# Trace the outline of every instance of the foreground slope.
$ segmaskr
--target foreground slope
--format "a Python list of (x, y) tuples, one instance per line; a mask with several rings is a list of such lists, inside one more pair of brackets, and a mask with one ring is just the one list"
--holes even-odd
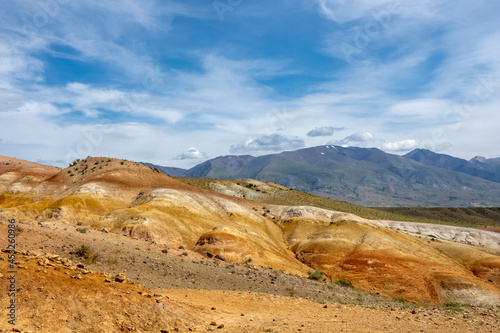
[[(180, 182), (141, 164), (128, 161), (104, 158), (89, 158), (62, 170), (53, 170), (42, 177), (37, 185), (19, 190), (19, 184), (27, 176), (12, 178), (13, 172), (22, 175), (29, 173), (22, 162), (14, 169), (6, 159), (0, 160), (0, 181), (5, 190), (0, 197), (0, 219), (14, 218), (31, 222), (51, 222), (69, 225), (79, 222), (100, 229), (105, 228), (113, 233), (123, 234), (170, 246), (182, 246), (199, 252), (204, 251), (223, 255), (227, 260), (239, 262), (251, 259), (257, 265), (267, 266), (305, 276), (310, 269), (323, 270), (331, 280), (349, 280), (356, 288), (393, 297), (401, 297), (414, 302), (427, 302), (458, 301), (473, 304), (500, 305), (500, 291), (497, 285), (500, 262), (497, 248), (471, 247), (473, 258), (463, 256), (468, 252), (462, 249), (463, 245), (442, 241), (431, 241), (429, 237), (407, 234), (387, 227), (377, 222), (351, 214), (305, 206), (291, 206), (263, 205), (256, 202), (204, 190)], [(495, 234), (482, 231), (486, 236), (495, 238)], [(437, 243), (445, 244), (447, 248), (437, 248)], [(486, 277), (495, 277), (489, 282)]]
[[(17, 254), (19, 262), (18, 285), (17, 331), (28, 332), (186, 332), (190, 331), (249, 332), (273, 331), (278, 332), (328, 332), (333, 331), (386, 332), (396, 327), (400, 331), (412, 331), (439, 332), (447, 331), (464, 332), (495, 332), (499, 327), (497, 313), (492, 309), (465, 307), (463, 312), (425, 308), (398, 306), (394, 304), (378, 308), (353, 305), (322, 304), (308, 299), (265, 294), (247, 291), (197, 290), (148, 290), (126, 279), (122, 282), (116, 281), (114, 277), (95, 272), (82, 265), (78, 267), (63, 257), (38, 251), (22, 251)], [(2, 332), (14, 328), (1, 319), (0, 326)], [(3, 272), (7, 268), (7, 261), (0, 256), (0, 268)], [(7, 304), (7, 293), (1, 292), (0, 303)]]

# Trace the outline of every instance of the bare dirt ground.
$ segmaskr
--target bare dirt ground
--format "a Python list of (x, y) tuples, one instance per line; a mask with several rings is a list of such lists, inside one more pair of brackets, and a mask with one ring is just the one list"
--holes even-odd
[[(87, 227), (87, 233), (77, 231), (81, 226), (52, 223), (22, 223), (23, 231), (17, 235), (19, 249), (38, 251), (18, 253), (18, 328), (22, 327), (24, 332), (176, 332), (201, 331), (240, 332), (497, 332), (500, 328), (498, 308), (450, 305), (450, 311), (434, 305), (415, 305), (361, 292), (353, 289), (311, 280), (263, 267), (214, 261), (186, 249), (170, 249), (166, 254), (161, 251), (164, 246)], [(75, 249), (89, 243), (98, 255), (97, 262), (89, 264), (75, 254)], [(8, 304), (6, 274), (2, 273), (0, 303)], [(8, 331), (5, 309), (1, 310), (0, 330)], [(114, 280), (116, 273), (126, 273), (128, 281), (121, 283)], [(6, 272), (6, 254), (2, 252), (1, 271)], [(0, 234), (7, 235), (5, 223), (0, 226)], [(62, 257), (47, 256), (42, 253), (54, 253)], [(7, 247), (3, 237), (1, 247)], [(67, 262), (61, 258), (70, 258), (73, 262)]]
[[(196, 291), (173, 290), (163, 292), (173, 300), (197, 307), (202, 307), (204, 312), (210, 313), (216, 325), (223, 324), (226, 332), (407, 332), (497, 332), (499, 328), (498, 315), (495, 311), (475, 308), (459, 312), (434, 309), (413, 308), (409, 309), (390, 307), (370, 307), (355, 305), (343, 305), (332, 303), (321, 304), (300, 298), (293, 298), (275, 295), (258, 294), (250, 292), (210, 291)], [(203, 325), (200, 330), (207, 329)]]

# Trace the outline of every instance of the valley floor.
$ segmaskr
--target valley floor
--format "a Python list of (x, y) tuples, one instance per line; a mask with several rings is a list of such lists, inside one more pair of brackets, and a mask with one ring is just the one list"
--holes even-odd
[[(185, 332), (189, 331), (250, 332), (497, 332), (500, 328), (500, 314), (497, 308), (452, 305), (448, 310), (432, 305), (415, 305), (401, 302), (328, 283), (313, 281), (263, 267), (214, 261), (189, 250), (171, 248), (166, 255), (157, 244), (87, 227), (85, 233), (77, 231), (79, 226), (47, 222), (19, 224), (23, 230), (16, 236), (19, 249), (32, 251), (18, 254), (19, 265), (18, 294), (19, 303), (18, 324), (26, 332)], [(82, 245), (90, 245), (98, 256), (96, 263), (85, 263), (74, 252)], [(72, 264), (62, 265), (57, 263), (59, 259), (47, 262), (43, 253), (53, 253), (72, 260)], [(0, 304), (7, 304), (7, 281), (4, 275), (1, 280)], [(0, 325), (2, 332), (11, 328), (6, 322), (5, 306), (2, 306)], [(126, 273), (128, 280), (123, 283), (117, 282), (111, 277), (120, 272)], [(1, 272), (7, 271), (6, 253), (2, 253)], [(7, 227), (4, 222), (0, 227), (0, 234), (7, 235)], [(1, 248), (6, 248), (6, 238), (2, 238)], [(74, 268), (76, 264), (84, 265), (84, 269)], [(74, 278), (79, 270), (83, 271), (79, 278)]]

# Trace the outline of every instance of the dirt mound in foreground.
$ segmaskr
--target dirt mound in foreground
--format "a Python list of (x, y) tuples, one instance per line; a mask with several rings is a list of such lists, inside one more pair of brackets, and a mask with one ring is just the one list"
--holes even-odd
[[(82, 266), (78, 267), (68, 260), (59, 256), (33, 251), (17, 253), (17, 323), (16, 328), (22, 327), (24, 332), (198, 332), (207, 331), (230, 332), (328, 332), (337, 331), (374, 332), (388, 332), (396, 327), (400, 331), (420, 332), (496, 332), (500, 326), (497, 310), (492, 309), (471, 307), (457, 311), (449, 311), (432, 308), (404, 307), (392, 307), (376, 308), (328, 303), (321, 304), (307, 299), (264, 294), (244, 291), (190, 290), (159, 290), (151, 291), (129, 281), (117, 282), (114, 277), (94, 272)], [(6, 276), (0, 277), (1, 289), (0, 303), (7, 304)], [(7, 330), (13, 328), (1, 319), (0, 330)], [(7, 268), (7, 261), (0, 258), (0, 269), (4, 272)], [(2, 309), (2, 318), (6, 317), (6, 309)]]
[[(200, 323), (199, 316), (192, 312), (192, 308), (171, 300), (163, 295), (152, 294), (142, 287), (131, 283), (126, 279), (122, 282), (116, 282), (114, 277), (90, 271), (82, 265), (76, 266), (68, 260), (57, 256), (34, 251), (24, 251), (17, 254), (16, 276), (17, 300), (16, 315), (18, 319), (15, 327), (22, 327), (25, 331), (30, 330), (34, 332), (148, 332), (173, 331), (178, 328)], [(8, 284), (7, 276), (2, 276), (0, 303), (8, 304), (7, 292)], [(8, 271), (7, 253), (2, 253), (0, 260), (0, 269), (3, 273)], [(2, 329), (13, 328), (3, 319), (7, 318), (5, 307), (3, 307), (0, 325)]]

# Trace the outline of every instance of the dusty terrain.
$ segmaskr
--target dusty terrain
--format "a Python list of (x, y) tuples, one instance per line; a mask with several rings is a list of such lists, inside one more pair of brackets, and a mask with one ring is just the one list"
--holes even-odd
[[(174, 329), (245, 331), (329, 331), (333, 328), (355, 331), (381, 331), (403, 321), (407, 331), (415, 331), (420, 323), (425, 331), (437, 330), (437, 326), (415, 314), (420, 311), (453, 331), (471, 331), (483, 321), (481, 330), (498, 328), (497, 316), (500, 303), (499, 273), (500, 259), (495, 237), (475, 237), (477, 243), (461, 244), (456, 241), (469, 239), (457, 230), (451, 238), (433, 236), (367, 219), (351, 214), (308, 206), (277, 206), (196, 188), (135, 162), (104, 158), (88, 158), (64, 169), (43, 166), (6, 157), (0, 157), (0, 232), (7, 234), (5, 221), (13, 218), (20, 222), (17, 238), (20, 249), (56, 254), (73, 261), (80, 262), (93, 271), (104, 272), (110, 276), (86, 272), (75, 279), (77, 267), (39, 264), (41, 252), (20, 254), (19, 282), (21, 286), (19, 318), (32, 330), (44, 331), (40, 325), (52, 325), (60, 331), (71, 331), (73, 323), (81, 331), (97, 331), (96, 309), (90, 319), (74, 308), (63, 308), (61, 317), (48, 312), (60, 303), (32, 294), (30, 284), (41, 282), (41, 288), (60, 288), (63, 303), (77, 298), (82, 302), (78, 308), (106, 308), (103, 295), (109, 294), (114, 314), (99, 315), (110, 327), (103, 331), (170, 331)], [(107, 291), (116, 282), (103, 282), (118, 273), (125, 273), (130, 280), (141, 285), (116, 293)], [(137, 309), (141, 294), (170, 295), (171, 299), (146, 296), (152, 307), (148, 310)], [(316, 270), (325, 272), (324, 282), (307, 279), (308, 273)], [(83, 244), (91, 249), (94, 255), (85, 260), (77, 253)], [(453, 313), (436, 309), (446, 303), (454, 309)], [(125, 306), (118, 308), (112, 299), (124, 298)], [(290, 317), (290, 309), (301, 308), (305, 310)], [(329, 311), (334, 310), (341, 319), (334, 322)], [(245, 311), (256, 314), (247, 323)], [(217, 305), (221, 299), (227, 300), (227, 308)], [(271, 313), (264, 303), (275, 304)], [(49, 279), (33, 278), (46, 273)], [(34, 316), (39, 307), (44, 315)], [(193, 289), (214, 291), (205, 294)], [(415, 311), (403, 319), (405, 311)], [(399, 319), (390, 317), (396, 312), (400, 314)], [(447, 322), (447, 315), (458, 319)], [(77, 283), (82, 283), (83, 291), (79, 291)]]
[[(228, 268), (189, 250), (186, 257), (183, 249), (172, 249), (166, 254), (161, 252), (162, 247), (143, 240), (109, 234), (93, 229), (84, 235), (73, 228), (61, 228), (55, 225), (21, 224), (24, 229), (17, 237), (21, 247), (32, 248), (38, 246), (37, 250), (21, 251), (17, 254), (18, 326), (26, 332), (160, 332), (216, 331), (225, 332), (323, 332), (331, 331), (354, 332), (381, 332), (385, 331), (404, 332), (496, 332), (500, 328), (499, 313), (496, 308), (453, 305), (444, 308), (426, 304), (417, 305), (368, 294), (353, 289), (306, 279), (261, 267), (238, 264)], [(82, 259), (72, 253), (70, 245), (87, 243), (94, 238), (94, 247), (101, 256), (95, 263), (88, 264)], [(108, 259), (114, 257), (116, 248), (129, 249), (123, 257), (135, 257), (138, 263), (116, 262)], [(1, 272), (7, 271), (7, 253), (0, 253)], [(127, 272), (125, 282), (115, 282), (116, 272)], [(6, 284), (2, 283), (0, 302), (6, 302)], [(4, 322), (0, 322), (0, 330), (11, 328)], [(224, 279), (210, 279), (206, 275), (220, 276)], [(145, 289), (139, 284), (149, 284), (153, 289)], [(1, 224), (0, 232), (5, 232), (6, 224)]]

